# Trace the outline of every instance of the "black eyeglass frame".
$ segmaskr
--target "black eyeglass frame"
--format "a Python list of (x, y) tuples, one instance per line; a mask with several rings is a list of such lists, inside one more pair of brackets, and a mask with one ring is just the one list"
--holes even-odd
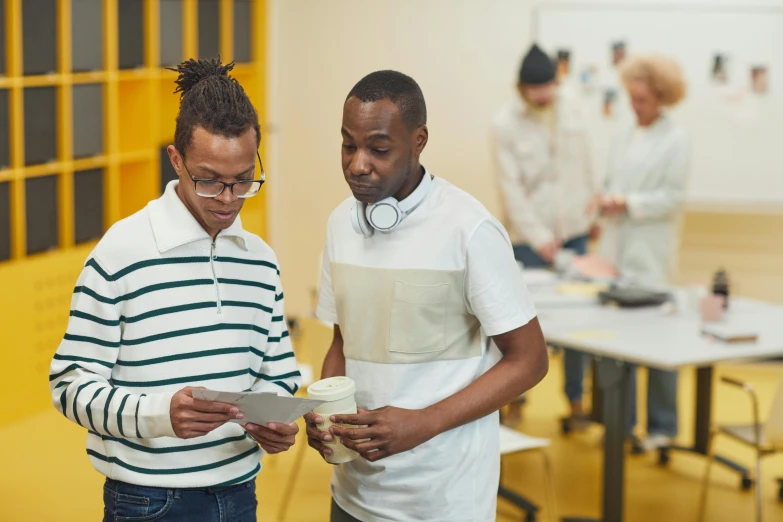
[[(199, 197), (214, 198), (222, 194), (226, 187), (229, 187), (233, 195), (238, 198), (245, 199), (251, 198), (259, 193), (265, 181), (265, 173), (262, 161), (260, 157), (260, 153), (257, 150), (257, 158), (258, 158), (261, 171), (261, 179), (243, 180), (227, 183), (219, 180), (196, 178), (190, 172), (186, 164), (184, 155), (182, 155), (183, 162), (182, 163), (188, 175), (194, 183), (194, 189)], [(217, 193), (213, 195), (207, 195), (199, 194), (197, 187), (198, 182), (213, 184), (221, 184), (222, 186), (221, 190)], [(252, 184), (258, 184), (258, 190), (250, 195), (237, 195), (233, 189), (235, 185), (250, 185)]]

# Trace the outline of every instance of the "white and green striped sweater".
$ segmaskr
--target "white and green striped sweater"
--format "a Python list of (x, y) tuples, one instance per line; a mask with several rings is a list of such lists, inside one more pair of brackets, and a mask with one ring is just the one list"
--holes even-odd
[(111, 478), (138, 485), (165, 487), (200, 487), (235, 484), (253, 478), (260, 470), (261, 449), (239, 424), (228, 423), (203, 437), (185, 440), (176, 438), (170, 422), (169, 410), (172, 394), (188, 385), (231, 391), (266, 391), (285, 394), (294, 394), (301, 382), (284, 319), (283, 293), (275, 253), (259, 237), (244, 231), (239, 219), (213, 241), (177, 197), (175, 180), (169, 184), (163, 196), (136, 214), (113, 225), (86, 261), (73, 295), (67, 332), (52, 361), (49, 380), (53, 403), (61, 413), (88, 430), (87, 453), (96, 470)]

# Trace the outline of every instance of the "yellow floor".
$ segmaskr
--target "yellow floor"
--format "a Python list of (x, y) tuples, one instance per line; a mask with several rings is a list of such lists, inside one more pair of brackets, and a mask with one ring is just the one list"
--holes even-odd
[[(102, 477), (92, 469), (84, 452), (85, 431), (61, 417), (53, 409), (0, 430), (0, 491), (2, 495), (0, 518), (3, 522), (42, 521), (80, 522), (100, 520), (102, 511)], [(566, 409), (560, 390), (562, 383), (561, 360), (555, 356), (548, 377), (531, 392), (522, 430), (533, 435), (553, 438), (550, 453), (554, 469), (557, 497), (561, 515), (598, 516), (600, 503), (601, 433), (600, 427), (566, 438), (559, 435), (557, 418)], [(705, 461), (697, 456), (676, 454), (668, 468), (658, 467), (653, 456), (630, 457), (627, 469), (627, 520), (634, 522), (674, 522), (694, 520), (700, 479)], [(328, 521), (330, 467), (312, 452), (308, 452), (287, 520), (293, 522)], [(709, 521), (734, 522), (752, 520), (753, 494), (738, 490), (738, 475), (716, 466), (711, 491)], [(259, 521), (275, 521), (285, 482), (289, 475), (294, 454), (267, 459), (259, 481)], [(541, 460), (536, 454), (523, 454), (506, 459), (505, 484), (545, 505)], [(783, 366), (774, 364), (722, 367), (716, 372), (749, 380), (759, 391), (764, 416), (778, 380), (783, 376)], [(715, 396), (717, 420), (731, 422), (748, 420), (747, 399), (739, 392), (719, 386)], [(765, 463), (764, 474), (766, 521), (783, 520), (783, 504), (777, 502), (775, 477), (783, 476), (783, 457), (770, 457)], [(680, 397), (682, 442), (688, 442), (692, 421), (693, 374), (687, 371), (682, 374)], [(752, 452), (730, 441), (722, 440), (717, 445), (721, 452), (748, 464), (752, 462)], [(501, 500), (498, 510), (498, 521), (520, 521), (520, 513)], [(640, 404), (644, 402), (644, 394), (640, 393)], [(541, 520), (549, 520), (543, 512)], [(640, 389), (645, 382), (641, 375)]]

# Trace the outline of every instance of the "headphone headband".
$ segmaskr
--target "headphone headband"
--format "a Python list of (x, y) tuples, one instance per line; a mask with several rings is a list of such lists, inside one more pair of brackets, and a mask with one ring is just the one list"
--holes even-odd
[(407, 215), (417, 208), (423, 201), (428, 193), (433, 181), (433, 176), (428, 173), (425, 168), (424, 176), (421, 181), (414, 191), (406, 198), (398, 203), (399, 208)]

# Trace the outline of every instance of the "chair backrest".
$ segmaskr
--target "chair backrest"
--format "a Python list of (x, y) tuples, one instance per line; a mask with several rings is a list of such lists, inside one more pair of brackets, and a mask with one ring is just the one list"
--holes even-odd
[(768, 444), (776, 448), (783, 449), (783, 376), (778, 385), (777, 390), (770, 409), (765, 426), (766, 437)]
[(550, 443), (549, 439), (539, 438), (533, 437), (519, 432), (500, 424), (499, 429), (500, 442), (499, 440), (500, 455), (503, 455), (547, 447)]

